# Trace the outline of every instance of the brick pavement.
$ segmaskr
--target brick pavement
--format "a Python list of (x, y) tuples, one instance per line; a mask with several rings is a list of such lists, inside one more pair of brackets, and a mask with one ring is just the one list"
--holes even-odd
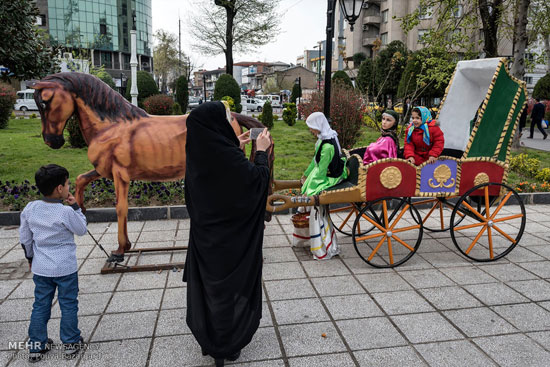
[[(376, 269), (368, 266), (358, 257), (349, 238), (340, 237), (342, 255), (325, 262), (314, 261), (306, 250), (290, 247), (292, 228), (289, 215), (278, 215), (266, 228), (264, 247), (264, 311), (260, 328), (235, 365), (256, 366), (547, 366), (550, 357), (550, 206), (527, 205), (528, 223), (519, 247), (505, 258), (494, 263), (473, 263), (459, 255), (452, 246), (449, 233), (426, 233), (418, 251), (407, 263), (395, 269)], [(61, 351), (54, 349), (40, 366), (207, 366), (213, 363), (212, 359), (201, 355), (199, 347), (185, 324), (185, 284), (181, 282), (182, 273), (171, 271), (99, 275), (105, 256), (86, 235), (77, 239), (80, 282), (80, 327), (91, 347), (76, 360), (61, 362)], [(0, 233), (0, 365), (18, 366), (27, 364), (27, 352), (10, 350), (8, 342), (25, 341), (32, 302), (33, 284), (23, 262), (16, 229), (3, 227)], [(138, 247), (151, 246), (184, 245), (188, 236), (189, 220), (129, 222), (130, 237)], [(116, 227), (114, 223), (95, 223), (88, 225), (91, 231), (108, 250), (116, 248)], [(128, 263), (152, 263), (184, 260), (184, 252), (159, 255), (145, 255), (137, 261), (134, 256)], [(50, 336), (59, 342), (59, 308), (55, 304), (49, 326)]]

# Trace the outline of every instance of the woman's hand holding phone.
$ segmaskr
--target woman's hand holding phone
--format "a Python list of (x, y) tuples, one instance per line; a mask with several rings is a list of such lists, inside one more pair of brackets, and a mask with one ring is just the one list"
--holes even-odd
[(270, 147), (271, 143), (271, 137), (269, 132), (266, 127), (266, 129), (257, 137), (256, 142), (256, 146), (258, 151), (265, 151)]

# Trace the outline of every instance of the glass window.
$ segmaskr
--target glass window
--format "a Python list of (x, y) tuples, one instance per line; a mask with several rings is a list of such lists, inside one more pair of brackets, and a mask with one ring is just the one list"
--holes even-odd
[(419, 29), (418, 32), (418, 43), (425, 43), (425, 42), (424, 38), (428, 31), (429, 30), (423, 29)]
[(387, 33), (382, 33), (381, 36), (381, 43), (382, 45), (386, 45), (388, 40), (388, 33), (386, 32)]
[(25, 99), (33, 99), (34, 97), (34, 93), (25, 93)]
[(419, 7), (419, 19), (431, 19), (433, 14), (433, 7), (427, 6), (429, 7), (421, 8), (423, 7)]
[(387, 23), (388, 22), (388, 18), (389, 10), (384, 10), (382, 13), (382, 21), (383, 23)]
[(463, 13), (463, 5), (459, 4), (457, 6), (453, 8), (453, 16), (457, 18), (462, 17)]
[(24, 99), (24, 93), (17, 93), (17, 98), (20, 99)]
[(527, 84), (531, 84), (533, 83), (533, 79), (532, 76), (526, 76), (525, 75), (524, 80)]

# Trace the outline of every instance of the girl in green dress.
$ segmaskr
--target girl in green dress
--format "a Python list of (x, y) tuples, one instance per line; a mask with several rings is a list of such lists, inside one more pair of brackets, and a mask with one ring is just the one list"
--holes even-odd
[[(307, 118), (306, 123), (313, 135), (317, 136), (318, 140), (315, 147), (315, 154), (310, 165), (306, 170), (302, 179), (302, 194), (310, 196), (318, 194), (347, 178), (347, 171), (345, 167), (345, 158), (341, 157), (341, 150), (336, 131), (332, 130), (324, 114), (320, 112), (314, 112)], [(314, 206), (311, 210), (309, 218), (309, 233), (294, 233), (294, 245), (309, 245), (314, 259), (329, 259), (339, 253), (335, 231), (328, 217), (328, 205)]]

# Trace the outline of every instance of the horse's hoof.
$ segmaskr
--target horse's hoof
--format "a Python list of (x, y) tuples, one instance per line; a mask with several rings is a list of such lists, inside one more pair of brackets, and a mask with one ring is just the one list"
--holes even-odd
[(111, 254), (107, 260), (107, 262), (112, 263), (119, 263), (124, 261), (124, 254), (117, 254), (111, 253)]

